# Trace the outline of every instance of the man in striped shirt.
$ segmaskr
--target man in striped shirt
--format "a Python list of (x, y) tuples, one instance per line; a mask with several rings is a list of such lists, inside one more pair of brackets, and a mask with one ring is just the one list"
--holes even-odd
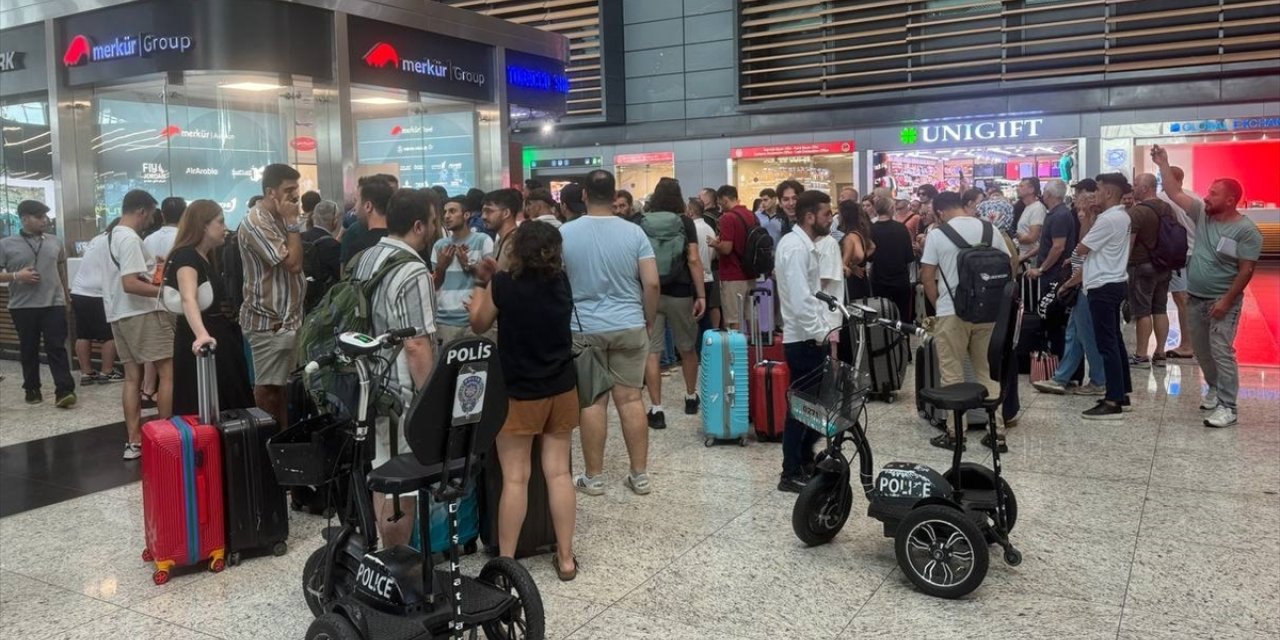
[[(375, 335), (411, 327), (417, 330), (415, 336), (404, 341), (402, 350), (387, 372), (386, 388), (399, 396), (406, 411), (415, 392), (425, 384), (435, 360), (433, 335), (437, 330), (432, 273), (420, 257), (436, 234), (435, 223), (439, 204), (436, 196), (428, 190), (400, 189), (390, 199), (386, 211), (388, 235), (359, 255), (353, 273), (357, 279), (368, 280), (393, 256), (404, 252), (413, 257), (410, 261), (393, 269), (378, 286), (371, 299), (372, 331)], [(401, 497), (401, 509), (409, 516), (394, 522), (390, 521), (394, 505), (390, 502), (391, 496), (377, 495), (373, 501), (383, 548), (409, 543), (415, 521), (414, 512), (415, 497)], [(373, 464), (374, 468), (390, 460), (393, 454), (390, 433), (390, 417), (378, 416), (376, 426), (376, 456)], [(403, 422), (396, 438), (395, 454), (408, 453)]]
[(297, 331), (301, 325), (305, 286), (303, 270), (302, 224), (299, 218), (299, 171), (287, 165), (271, 164), (264, 169), (262, 180), (263, 196), (249, 212), (238, 229), (239, 248), (244, 269), (243, 303), (240, 312), (240, 322), (250, 346), (254, 368), (256, 405), (273, 416), (282, 427), (288, 424), (285, 386), (295, 363)]

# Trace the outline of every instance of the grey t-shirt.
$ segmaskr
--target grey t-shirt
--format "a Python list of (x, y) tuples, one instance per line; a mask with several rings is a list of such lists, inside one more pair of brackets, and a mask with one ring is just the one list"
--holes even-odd
[(41, 278), (37, 284), (25, 284), (16, 281), (9, 283), (9, 295), (8, 308), (13, 309), (65, 306), (66, 301), (60, 268), (67, 260), (62, 240), (55, 235), (45, 234), (30, 236), (19, 234), (0, 239), (0, 270), (14, 273), (33, 265)]
[(1188, 293), (1199, 298), (1218, 299), (1227, 293), (1239, 271), (1239, 259), (1257, 261), (1261, 254), (1262, 236), (1255, 222), (1244, 214), (1234, 222), (1219, 222), (1203, 212), (1189, 212), (1196, 224), (1195, 243), (1188, 265)]

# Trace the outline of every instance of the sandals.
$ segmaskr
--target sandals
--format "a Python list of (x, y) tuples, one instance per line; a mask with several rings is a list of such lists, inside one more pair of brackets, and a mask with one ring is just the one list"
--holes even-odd
[(574, 568), (569, 572), (562, 571), (559, 563), (557, 554), (553, 554), (551, 559), (558, 578), (564, 582), (573, 581), (576, 577), (580, 566), (576, 555), (572, 555), (574, 562)]
[(1169, 350), (1165, 352), (1165, 357), (1171, 359), (1192, 359), (1195, 357), (1194, 354), (1186, 354), (1188, 355), (1181, 354), (1173, 350)]
[(995, 442), (998, 447), (993, 447), (992, 444), (991, 434), (988, 434), (982, 438), (981, 443), (984, 446), (991, 449), (997, 449), (999, 453), (1007, 453), (1008, 449), (1005, 437), (1003, 436), (997, 436)]
[[(954, 450), (956, 443), (956, 439), (952, 437), (948, 434), (944, 433), (929, 440), (932, 445), (943, 449)], [(961, 451), (965, 451), (965, 445), (961, 442)]]
[(140, 407), (143, 409), (155, 408), (158, 406), (155, 398), (155, 394), (140, 393), (141, 400), (140, 401)]

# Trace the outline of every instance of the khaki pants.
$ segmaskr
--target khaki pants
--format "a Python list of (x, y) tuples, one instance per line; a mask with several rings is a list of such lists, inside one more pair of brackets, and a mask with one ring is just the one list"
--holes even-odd
[[(999, 382), (991, 379), (988, 361), (988, 348), (995, 323), (974, 324), (965, 321), (955, 315), (937, 317), (934, 324), (934, 341), (937, 351), (940, 374), (940, 382), (943, 386), (964, 382), (964, 359), (968, 358), (971, 362), (976, 380), (987, 388), (989, 398), (999, 397), (1000, 387)], [(948, 421), (949, 430), (955, 429)]]

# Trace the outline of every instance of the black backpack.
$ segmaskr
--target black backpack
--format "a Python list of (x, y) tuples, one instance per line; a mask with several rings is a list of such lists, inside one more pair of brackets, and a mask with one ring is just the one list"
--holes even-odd
[(995, 232), (993, 225), (984, 219), (982, 240), (977, 246), (971, 245), (948, 223), (941, 224), (938, 228), (959, 250), (957, 258), (957, 271), (958, 279), (954, 290), (946, 280), (945, 270), (939, 265), (943, 280), (953, 301), (956, 315), (965, 321), (976, 324), (996, 322), (1006, 286), (1012, 279), (1011, 257), (994, 246)]
[(320, 301), (328, 291), (338, 280), (334, 273), (335, 269), (323, 264), (318, 247), (323, 243), (339, 244), (337, 240), (327, 235), (314, 241), (303, 241), (303, 270), (306, 280), (306, 289), (304, 299), (304, 312), (310, 312)]
[(1147, 207), (1155, 213), (1158, 221), (1158, 230), (1155, 244), (1147, 247), (1152, 265), (1160, 271), (1172, 271), (1186, 267), (1189, 242), (1187, 229), (1180, 223), (1169, 205), (1158, 199), (1150, 199), (1136, 205)]
[(773, 240), (766, 229), (760, 224), (751, 225), (749, 221), (739, 216), (746, 229), (746, 239), (741, 255), (741, 264), (745, 275), (749, 278), (754, 279), (773, 272), (775, 263), (775, 248)]
[(232, 318), (237, 318), (244, 299), (244, 267), (239, 248), (238, 231), (233, 231), (228, 233), (220, 254), (222, 271), (221, 275), (224, 284), (226, 299)]

